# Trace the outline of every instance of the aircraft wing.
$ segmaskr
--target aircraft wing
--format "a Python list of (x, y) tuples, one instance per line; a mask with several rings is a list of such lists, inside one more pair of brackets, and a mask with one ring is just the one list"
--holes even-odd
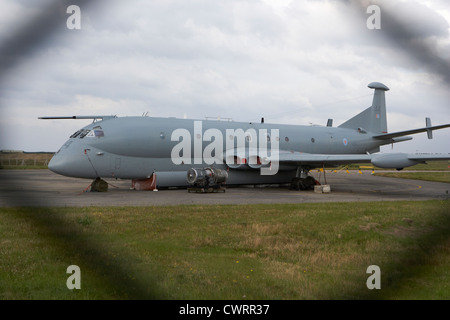
[(427, 161), (448, 160), (450, 160), (450, 154), (409, 154), (408, 157), (408, 159), (418, 161), (422, 161), (420, 162)]
[(279, 163), (283, 165), (287, 165), (306, 166), (315, 167), (330, 166), (353, 163), (362, 163), (371, 162), (372, 156), (367, 154), (342, 154), (338, 155), (322, 154), (314, 154), (297, 152), (281, 151), (279, 153)]
[[(292, 166), (310, 168), (330, 167), (354, 163), (371, 163), (376, 166), (382, 168), (393, 168), (400, 169), (428, 161), (445, 160), (450, 160), (450, 154), (418, 154), (396, 153), (350, 154), (316, 154), (293, 151), (285, 150), (279, 150), (276, 154), (267, 150), (260, 152), (256, 149), (247, 150), (238, 148), (227, 152), (226, 161), (230, 168), (251, 169), (261, 168), (261, 166), (267, 166), (270, 162), (285, 166)], [(239, 160), (237, 164), (232, 162), (236, 156), (241, 159), (245, 157), (247, 159)]]
[(280, 165), (286, 165), (305, 166), (313, 168), (328, 166), (336, 166), (344, 164), (357, 163), (371, 163), (376, 166), (382, 168), (396, 168), (400, 169), (406, 167), (412, 166), (419, 163), (425, 163), (425, 161), (450, 160), (450, 154), (417, 154), (395, 153), (356, 154), (342, 154), (338, 155), (322, 154), (313, 154), (296, 152), (280, 151), (278, 156)]
[[(276, 154), (271, 150), (264, 150), (261, 153), (260, 150), (254, 149), (238, 148), (226, 151), (226, 163), (232, 168), (242, 168), (242, 164), (248, 164), (249, 169), (254, 169), (266, 166), (271, 162), (275, 162), (281, 165), (316, 168), (326, 166), (338, 166), (342, 164), (359, 163), (366, 163), (371, 162), (373, 155), (367, 154), (315, 154), (284, 150), (279, 150)], [(237, 156), (239, 158), (246, 158), (248, 159), (238, 161), (238, 164), (233, 164), (233, 158)]]

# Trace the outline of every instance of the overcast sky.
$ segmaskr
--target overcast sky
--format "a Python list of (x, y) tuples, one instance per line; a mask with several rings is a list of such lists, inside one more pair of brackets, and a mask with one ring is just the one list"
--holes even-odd
[[(373, 81), (382, 82), (391, 89), (386, 94), (389, 132), (425, 127), (425, 117), (431, 117), (433, 126), (450, 122), (450, 5), (447, 0), (380, 1), (361, 1), (217, 0), (94, 1), (62, 1), (2, 0), (0, 6), (0, 149), (16, 149), (28, 151), (57, 151), (73, 132), (88, 124), (91, 120), (38, 120), (38, 116), (107, 115), (128, 116), (183, 117), (201, 119), (208, 117), (231, 118), (235, 121), (258, 121), (264, 116), (266, 123), (313, 124), (325, 125), (328, 118), (333, 118), (335, 127), (371, 105), (373, 91), (366, 86)], [(434, 131), (434, 140), (428, 140), (425, 133), (414, 135), (414, 140), (394, 145), (393, 150), (401, 152), (450, 152), (450, 129)], [(68, 30), (66, 23), (72, 16), (65, 11), (70, 4), (78, 4), (81, 11), (80, 29)], [(367, 21), (373, 13), (365, 12), (369, 4), (377, 4), (381, 10), (380, 29), (368, 29)], [(390, 153), (391, 145), (382, 149)]]

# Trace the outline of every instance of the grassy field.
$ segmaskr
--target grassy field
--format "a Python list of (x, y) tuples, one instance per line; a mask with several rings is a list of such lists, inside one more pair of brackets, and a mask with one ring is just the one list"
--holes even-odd
[[(133, 298), (182, 299), (450, 299), (450, 201), (308, 204), (217, 206), (129, 207), (50, 208), (0, 208), (0, 299), (124, 299)], [(69, 265), (79, 265), (81, 272), (81, 289), (69, 290), (66, 286), (67, 275), (66, 270)], [(365, 284), (369, 276), (366, 272), (369, 265), (378, 265), (381, 270), (381, 290), (369, 290)]]
[(48, 163), (52, 157), (54, 153), (44, 153), (46, 152), (38, 153), (14, 152), (9, 153), (0, 152), (0, 169), (48, 169)]
[(375, 175), (380, 176), (400, 178), (407, 179), (411, 179), (429, 181), (439, 182), (450, 183), (450, 171), (434, 172), (403, 172), (391, 172), (375, 173)]
[[(405, 170), (425, 171), (450, 171), (450, 161), (444, 160), (438, 161), (430, 161), (425, 164), (419, 164), (409, 167), (405, 168)], [(370, 164), (364, 163), (360, 164), (352, 164), (340, 167), (335, 170), (344, 170), (347, 168), (350, 170), (359, 170), (357, 169), (366, 170), (375, 170), (375, 172), (378, 170), (382, 170), (384, 171), (388, 169), (379, 168)], [(396, 169), (389, 169), (396, 172), (398, 171)], [(328, 170), (334, 170), (333, 168)]]

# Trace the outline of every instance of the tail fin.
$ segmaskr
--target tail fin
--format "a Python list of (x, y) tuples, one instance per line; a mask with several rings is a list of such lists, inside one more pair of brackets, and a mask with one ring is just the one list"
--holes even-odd
[(373, 82), (368, 85), (368, 87), (375, 90), (373, 98), (372, 106), (340, 125), (339, 127), (343, 128), (356, 129), (361, 128), (368, 132), (376, 133), (381, 134), (387, 132), (386, 106), (385, 99), (385, 91), (389, 91), (389, 88), (383, 84), (379, 82)]

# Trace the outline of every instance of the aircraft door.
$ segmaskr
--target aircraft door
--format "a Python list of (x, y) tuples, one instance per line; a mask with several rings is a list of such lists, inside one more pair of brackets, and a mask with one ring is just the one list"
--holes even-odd
[(113, 173), (113, 174), (117, 173), (120, 168), (121, 164), (121, 158), (115, 157), (112, 156), (110, 159), (110, 163), (111, 169)]

